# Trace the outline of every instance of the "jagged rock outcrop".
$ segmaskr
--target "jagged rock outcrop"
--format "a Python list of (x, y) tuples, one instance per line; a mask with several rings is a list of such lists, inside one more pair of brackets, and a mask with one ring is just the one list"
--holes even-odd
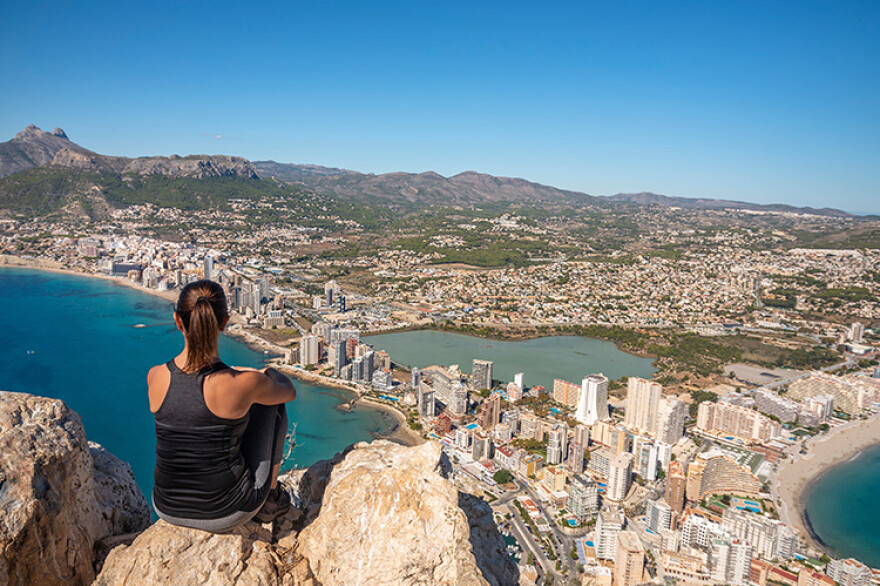
[(184, 157), (173, 155), (169, 157), (145, 157), (128, 160), (122, 172), (146, 175), (155, 174), (178, 177), (188, 177), (197, 178), (233, 176), (251, 178), (258, 178), (257, 172), (248, 160), (240, 157), (217, 155), (195, 155)]
[(143, 157), (133, 159), (100, 155), (86, 151), (64, 148), (56, 153), (50, 165), (96, 172), (148, 175), (162, 175), (172, 177), (184, 177), (197, 178), (233, 176), (251, 178), (257, 178), (257, 172), (248, 160), (238, 157), (215, 155), (196, 155), (185, 157), (176, 156), (166, 157)]
[(257, 178), (258, 174), (251, 162), (241, 157), (218, 155), (203, 155), (131, 158), (98, 154), (70, 141), (63, 129), (56, 128), (51, 132), (46, 132), (31, 124), (9, 141), (0, 143), (0, 177), (47, 165), (99, 173), (129, 173), (143, 175), (159, 175), (196, 178), (236, 176), (235, 177)]
[(43, 586), (90, 584), (95, 576), (95, 550), (97, 542), (122, 533), (142, 530), (149, 525), (150, 515), (148, 504), (136, 486), (130, 467), (95, 444), (88, 445), (79, 416), (61, 401), (24, 394), (0, 391), (0, 553), (0, 584), (19, 585), (39, 584)]
[[(106, 157), (86, 151), (65, 147), (58, 151), (50, 162), (51, 165), (95, 172), (116, 172), (118, 167), (124, 167), (126, 159), (115, 157)], [(121, 166), (119, 160), (122, 159)]]
[(59, 128), (55, 128), (52, 132), (45, 132), (31, 123), (10, 141), (0, 143), (0, 178), (38, 166), (49, 164), (60, 150), (65, 148), (84, 153), (91, 152), (69, 141), (65, 132)]
[[(313, 573), (322, 584), (374, 585), (421, 584), (508, 584), (516, 582), (514, 569), (503, 563), (507, 559), (502, 556), (481, 568), (474, 554), (473, 529), (466, 513), (459, 505), (460, 497), (457, 489), (439, 471), (441, 451), (439, 443), (431, 442), (415, 448), (404, 448), (387, 442), (353, 450), (332, 470), (318, 516), (300, 534), (298, 551), (308, 562)], [(485, 534), (479, 533), (478, 540), (486, 538)]]
[(430, 443), (408, 448), (386, 441), (358, 444), (305, 470), (294, 471), (282, 477), (281, 484), (291, 495), (296, 508), (272, 526), (251, 522), (225, 535), (174, 526), (160, 521), (150, 527), (150, 510), (133, 479), (130, 467), (97, 444), (87, 442), (79, 416), (58, 400), (0, 391), (0, 585), (113, 585), (170, 584), (315, 586), (352, 585), (502, 585), (518, 583), (517, 568), (506, 554), (504, 543), (493, 522), (491, 510), (483, 500), (460, 492), (444, 477), (440, 444)]
[(359, 444), (329, 460), (320, 462), (306, 470), (289, 474), (281, 480), (300, 509), (271, 533), (268, 528), (252, 522), (229, 534), (219, 535), (157, 523), (139, 536), (131, 545), (118, 547), (109, 554), (95, 585), (180, 584), (361, 585), (517, 584), (517, 568), (504, 551), (503, 541), (493, 525), (487, 504), (474, 497), (460, 494), (440, 471), (440, 444), (430, 443), (409, 449), (383, 440), (368, 444)]

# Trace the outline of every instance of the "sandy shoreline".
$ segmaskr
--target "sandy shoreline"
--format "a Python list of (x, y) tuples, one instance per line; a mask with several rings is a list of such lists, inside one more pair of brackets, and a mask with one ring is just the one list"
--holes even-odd
[(385, 435), (381, 437), (409, 446), (419, 445), (425, 442), (421, 435), (410, 429), (404, 415), (397, 409), (389, 405), (362, 397), (356, 389), (330, 378), (319, 375), (299, 368), (295, 368), (288, 365), (275, 365), (279, 370), (297, 379), (307, 383), (341, 390), (351, 393), (356, 397), (353, 402), (356, 407), (371, 410), (390, 415), (395, 419), (396, 423), (390, 434)]
[(69, 275), (100, 279), (173, 302), (177, 301), (178, 291), (163, 291), (147, 288), (122, 277), (115, 277), (99, 273), (94, 273), (68, 268), (56, 262), (38, 258), (30, 259), (8, 255), (0, 255), (0, 267), (24, 268)]
[[(404, 445), (419, 445), (425, 441), (421, 436), (408, 427), (405, 416), (392, 406), (367, 400), (359, 395), (357, 390), (338, 381), (285, 365), (274, 365), (284, 372), (311, 384), (343, 390), (353, 393), (356, 397), (355, 404), (360, 407), (391, 415), (397, 422), (391, 433), (383, 436)], [(172, 302), (176, 302), (179, 291), (161, 291), (147, 288), (123, 278), (68, 268), (57, 262), (36, 258), (30, 259), (9, 255), (0, 255), (0, 267), (23, 268), (90, 278), (97, 278)], [(270, 342), (249, 331), (239, 328), (231, 328), (226, 334), (237, 339), (259, 352), (266, 350), (283, 356), (286, 349)]]
[(787, 460), (781, 464), (776, 476), (775, 493), (781, 501), (779, 508), (780, 519), (804, 535), (808, 544), (820, 551), (825, 551), (826, 547), (819, 541), (807, 522), (805, 510), (806, 502), (805, 498), (812, 484), (835, 467), (849, 461), (862, 451), (880, 442), (880, 416), (874, 416), (868, 420), (857, 420), (840, 426), (826, 435), (807, 440), (808, 453), (793, 460)]

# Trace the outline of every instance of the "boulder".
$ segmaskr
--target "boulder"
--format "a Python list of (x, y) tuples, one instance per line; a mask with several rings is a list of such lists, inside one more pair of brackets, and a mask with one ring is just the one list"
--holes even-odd
[[(447, 585), (508, 584), (517, 583), (516, 570), (501, 548), (501, 556), (479, 563), (475, 557), (471, 526), (467, 514), (459, 505), (460, 493), (440, 472), (441, 445), (435, 442), (407, 448), (385, 441), (378, 441), (368, 445), (359, 445), (334, 467), (324, 493), (319, 514), (298, 536), (298, 552), (308, 563), (317, 580), (325, 585), (380, 585), (417, 584)], [(485, 542), (482, 519), (476, 538)], [(481, 551), (498, 551), (479, 542), (476, 547)], [(493, 569), (488, 574), (481, 571), (481, 566)]]
[(90, 450), (79, 416), (61, 401), (24, 394), (0, 391), (0, 515), (3, 521), (0, 525), (0, 584), (74, 585), (91, 583), (95, 576), (95, 552), (97, 543), (120, 533), (142, 530), (149, 525), (150, 513), (146, 500), (137, 488), (129, 466), (117, 459), (94, 443)]
[(293, 550), (295, 540), (292, 535), (274, 539), (270, 528), (251, 521), (227, 534), (215, 534), (199, 530), (173, 526), (160, 520), (139, 536), (128, 546), (119, 546), (111, 551), (94, 586), (159, 585), (188, 585), (221, 586), (234, 584), (270, 586), (281, 585), (287, 586), (315, 584), (309, 575), (307, 567), (297, 563)]
[(95, 585), (190, 584), (228, 585), (235, 584), (296, 585), (373, 585), (518, 584), (517, 568), (504, 551), (503, 541), (493, 524), (489, 507), (483, 501), (461, 493), (441, 474), (441, 447), (436, 442), (408, 448), (385, 441), (358, 444), (330, 459), (281, 477), (281, 484), (290, 494), (297, 508), (273, 528), (251, 522), (228, 534), (213, 534), (158, 522), (127, 546), (119, 546), (110, 552)]

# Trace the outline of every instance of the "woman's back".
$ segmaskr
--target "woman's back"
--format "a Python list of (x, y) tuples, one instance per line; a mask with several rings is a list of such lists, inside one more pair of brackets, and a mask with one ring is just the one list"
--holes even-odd
[(218, 338), (230, 320), (225, 292), (217, 282), (200, 280), (186, 285), (180, 293), (174, 312), (175, 324), (184, 337), (184, 350), (171, 362), (151, 368), (147, 375), (149, 402), (156, 421), (157, 451), (153, 497), (154, 508), (161, 518), (173, 524), (211, 531), (226, 531), (253, 518), (261, 522), (273, 520), (289, 507), (290, 500), (278, 490), (277, 485), (288, 422), (284, 403), (295, 399), (296, 391), (289, 379), (273, 369), (231, 369), (221, 362), (218, 353)]
[(217, 518), (238, 511), (249, 501), (252, 483), (241, 451), (242, 439), (249, 420), (248, 413), (237, 419), (225, 419), (214, 414), (207, 406), (204, 394), (204, 383), (207, 376), (230, 369), (222, 363), (216, 363), (193, 373), (185, 373), (171, 360), (166, 365), (170, 374), (167, 391), (155, 414), (157, 445), (157, 456), (153, 497), (154, 505), (166, 515), (195, 519)]

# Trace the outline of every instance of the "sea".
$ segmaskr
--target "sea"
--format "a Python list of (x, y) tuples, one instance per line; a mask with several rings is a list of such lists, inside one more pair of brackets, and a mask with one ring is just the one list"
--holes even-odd
[(854, 458), (831, 469), (811, 485), (806, 496), (806, 514), (814, 532), (835, 557), (854, 558), (871, 567), (880, 568), (880, 444), (865, 450)]
[[(155, 456), (155, 428), (148, 402), (146, 375), (149, 368), (173, 358), (183, 347), (182, 335), (174, 328), (171, 302), (104, 279), (18, 268), (0, 268), (0, 330), (4, 339), (0, 347), (0, 390), (23, 392), (60, 399), (81, 415), (88, 440), (97, 442), (131, 465), (137, 483), (148, 497), (152, 491)], [(299, 395), (288, 406), (289, 420), (295, 428), (296, 445), (284, 468), (303, 467), (333, 455), (352, 443), (371, 440), (390, 431), (396, 422), (388, 415), (369, 408), (355, 407), (349, 413), (335, 407), (355, 397), (353, 393), (294, 381)], [(220, 355), (227, 364), (260, 367), (269, 357), (232, 338), (221, 336)]]

